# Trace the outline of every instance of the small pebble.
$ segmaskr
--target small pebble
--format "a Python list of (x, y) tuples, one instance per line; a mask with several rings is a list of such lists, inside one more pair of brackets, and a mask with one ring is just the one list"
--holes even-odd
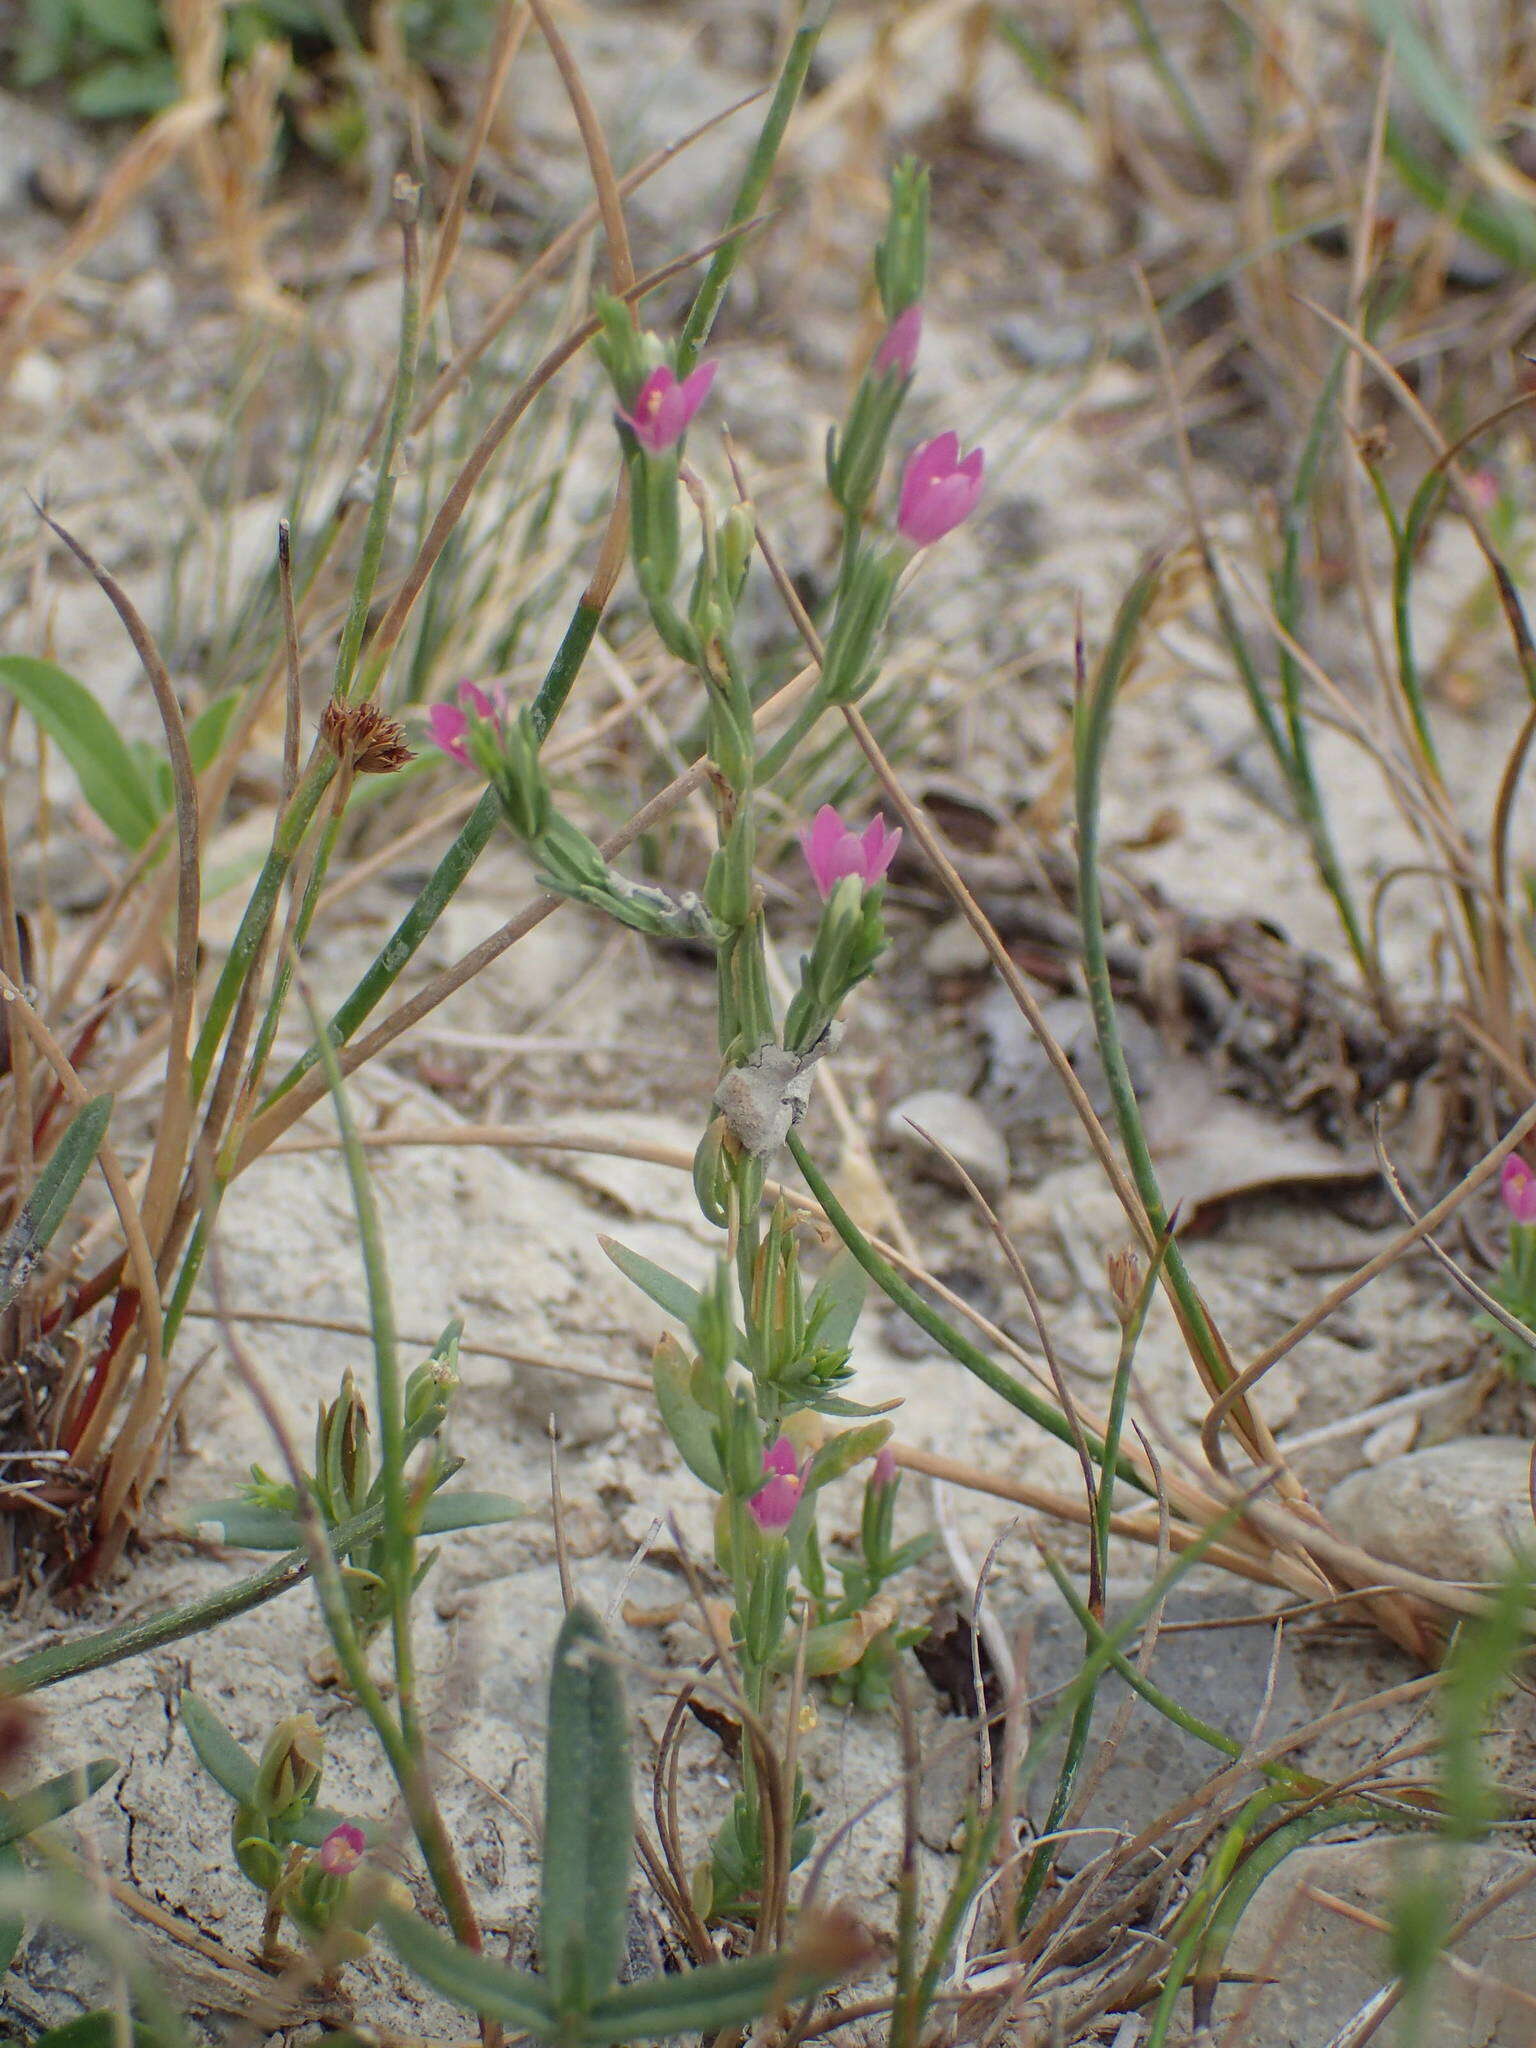
[(920, 1174), (950, 1186), (964, 1187), (952, 1164), (936, 1146), (941, 1147), (971, 1176), (982, 1195), (994, 1202), (1009, 1185), (1009, 1157), (1004, 1137), (977, 1103), (950, 1090), (931, 1089), (915, 1092), (894, 1107), (886, 1120), (885, 1137), (907, 1154)]

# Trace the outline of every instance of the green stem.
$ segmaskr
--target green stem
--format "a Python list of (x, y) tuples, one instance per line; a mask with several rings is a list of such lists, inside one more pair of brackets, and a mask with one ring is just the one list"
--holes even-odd
[[(745, 225), (756, 213), (771, 176), (788, 122), (800, 95), (816, 46), (831, 10), (830, 1), (820, 7), (815, 20), (800, 27), (793, 39), (727, 222), (727, 231)], [(696, 363), (710, 333), (741, 252), (741, 237), (733, 236), (715, 252), (685, 322), (678, 344), (676, 367), (679, 375), (685, 375)]]
[(285, 880), (322, 797), (338, 770), (337, 758), (324, 746), (318, 747), (278, 823), (272, 845), (249, 900), (209, 1004), (191, 1061), (191, 1092), (194, 1105), (200, 1097), (246, 977), (252, 969)]
[(1170, 1228), (1121, 1039), (1106, 951), (1100, 878), (1099, 829), (1100, 780), (1115, 695), (1160, 578), (1162, 563), (1154, 560), (1137, 578), (1121, 604), (1096, 680), (1082, 692), (1075, 721), (1078, 894), (1086, 979), (1099, 1050), (1124, 1152), (1152, 1231), (1158, 1240), (1169, 1238), (1165, 1255), (1168, 1283), (1215, 1384), (1224, 1389), (1232, 1375)]
[[(1092, 1599), (1088, 1611), (1090, 1620), (1102, 1622), (1108, 1587), (1109, 1542), (1114, 1500), (1114, 1463), (1117, 1458), (1128, 1400), (1134, 1354), (1156, 1286), (1166, 1240), (1144, 1277), (1132, 1310), (1124, 1319), (1104, 1443), (1104, 1457), (1092, 1503)], [(1091, 1728), (1097, 1693), (1097, 1685), (1088, 1689), (1073, 1718), (1058, 1784), (1041, 1834), (1051, 1838), (1064, 1823), (1074, 1795)], [(1032, 1855), (1017, 1905), (1016, 1924), (1022, 1929), (1057, 1859), (1060, 1843), (1045, 1839)], [(1086, 1648), (1094, 1649), (1095, 1629), (1085, 1627)]]
[(393, 397), (379, 458), (378, 473), (349, 608), (338, 651), (333, 693), (337, 700), (345, 702), (351, 693), (376, 583), (396, 487), (395, 458), (405, 432), (413, 396), (420, 339), (419, 247), (415, 219), (416, 200), (411, 200), (409, 215), (402, 219), (403, 250), (400, 330)]
[[(149, 1619), (123, 1622), (74, 1641), (57, 1644), (31, 1653), (0, 1669), (0, 1689), (7, 1697), (36, 1691), (208, 1631), (295, 1588), (310, 1575), (312, 1561), (308, 1549), (291, 1551), (243, 1581)], [(334, 1554), (342, 1555), (381, 1532), (384, 1516), (382, 1504), (335, 1526), (327, 1538)]]
[[(325, 1035), (333, 1046), (345, 1044), (388, 993), (435, 925), (489, 841), (501, 816), (495, 790), (487, 788), (427, 882), (371, 965), (329, 1021)], [(600, 623), (602, 608), (583, 599), (578, 604), (530, 711), (541, 740), (548, 735), (566, 702)], [(316, 1063), (318, 1049), (311, 1045), (278, 1082), (261, 1105), (264, 1110), (288, 1093)]]
[[(786, 1142), (807, 1184), (848, 1250), (879, 1287), (952, 1357), (1002, 1399), (1069, 1447), (1076, 1448), (1076, 1439), (1066, 1419), (1042, 1397), (1007, 1373), (940, 1316), (876, 1251), (840, 1203), (797, 1135), (792, 1132)], [(1124, 1456), (1117, 1453), (1112, 1466), (1116, 1473), (1139, 1491), (1150, 1494), (1152, 1489)], [(1107, 1453), (1103, 1442), (1085, 1429), (1082, 1437), (1096, 1463), (1102, 1463)]]

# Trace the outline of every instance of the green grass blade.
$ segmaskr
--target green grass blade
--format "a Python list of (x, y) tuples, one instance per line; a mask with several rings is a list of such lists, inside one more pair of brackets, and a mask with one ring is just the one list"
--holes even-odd
[[(819, 0), (814, 19), (802, 25), (792, 40), (760, 132), (727, 221), (728, 229), (743, 226), (755, 216), (773, 170), (788, 122), (800, 95), (820, 36), (831, 11), (830, 0)], [(741, 237), (733, 236), (715, 252), (684, 324), (677, 351), (677, 371), (683, 375), (694, 366), (712, 328), (741, 251)]]
[(7, 1308), (18, 1295), (65, 1218), (105, 1136), (112, 1111), (113, 1097), (101, 1094), (83, 1106), (70, 1121), (41, 1172), (28, 1199), (0, 1245), (0, 1310)]

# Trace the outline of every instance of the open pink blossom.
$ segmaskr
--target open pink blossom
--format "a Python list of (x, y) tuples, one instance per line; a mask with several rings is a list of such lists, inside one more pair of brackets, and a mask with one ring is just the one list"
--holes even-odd
[(846, 824), (835, 807), (829, 804), (822, 807), (811, 825), (800, 832), (801, 844), (816, 887), (824, 900), (829, 898), (840, 879), (855, 874), (868, 887), (884, 879), (902, 839), (901, 828), (890, 829), (878, 812), (861, 834)]
[(787, 1436), (780, 1436), (764, 1455), (763, 1467), (768, 1482), (748, 1499), (748, 1508), (760, 1528), (767, 1533), (781, 1533), (792, 1520), (803, 1491), (803, 1481), (800, 1476), (794, 1447)]
[(679, 442), (707, 396), (719, 366), (712, 361), (698, 366), (681, 381), (669, 367), (661, 366), (650, 373), (638, 389), (631, 411), (620, 413), (647, 452), (663, 453)]
[(878, 374), (897, 369), (903, 377), (910, 377), (914, 371), (921, 338), (923, 316), (921, 306), (914, 303), (896, 318), (887, 331), (876, 354), (874, 366)]
[(984, 455), (980, 447), (961, 459), (958, 436), (952, 431), (919, 446), (909, 458), (903, 475), (897, 523), (900, 533), (917, 548), (928, 546), (949, 533), (969, 516), (981, 492)]
[(327, 1876), (344, 1877), (351, 1875), (361, 1861), (366, 1845), (364, 1830), (353, 1824), (343, 1822), (329, 1832), (320, 1846), (317, 1858), (320, 1868)]
[(1500, 1186), (1502, 1198), (1513, 1221), (1522, 1226), (1536, 1225), (1536, 1172), (1517, 1154), (1511, 1154), (1503, 1163)]
[(469, 766), (470, 756), (467, 743), (471, 716), (486, 721), (499, 721), (505, 713), (505, 689), (496, 685), (489, 691), (469, 681), (459, 683), (456, 693), (457, 702), (447, 701), (431, 705), (427, 713), (428, 735), (432, 742), (456, 761)]

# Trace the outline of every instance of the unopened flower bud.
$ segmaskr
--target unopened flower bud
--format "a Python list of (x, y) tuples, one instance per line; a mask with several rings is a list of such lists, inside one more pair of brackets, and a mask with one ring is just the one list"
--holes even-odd
[(1141, 1295), (1143, 1275), (1140, 1259), (1131, 1249), (1121, 1249), (1108, 1255), (1106, 1262), (1106, 1275), (1115, 1311), (1122, 1325), (1128, 1324), (1134, 1315)]
[(284, 1813), (314, 1791), (319, 1781), (323, 1760), (323, 1736), (313, 1714), (306, 1712), (281, 1720), (271, 1733), (262, 1753), (251, 1802), (256, 1811), (270, 1815)]

